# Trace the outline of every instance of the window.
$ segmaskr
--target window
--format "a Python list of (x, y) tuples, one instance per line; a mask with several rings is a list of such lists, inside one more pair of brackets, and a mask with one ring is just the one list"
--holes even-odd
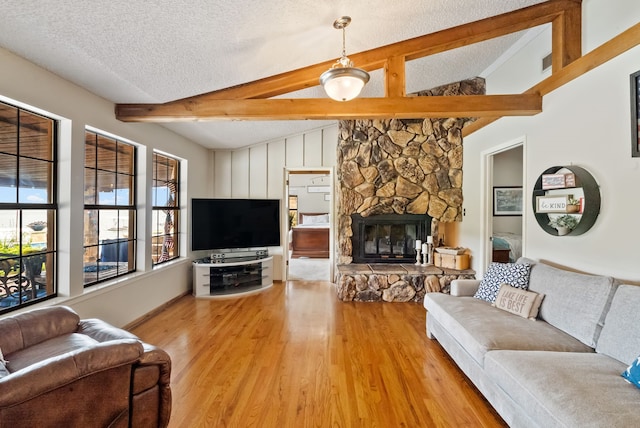
[(152, 256), (153, 264), (156, 265), (179, 257), (178, 239), (179, 227), (179, 216), (180, 212), (179, 205), (179, 161), (161, 154), (153, 153), (153, 176), (152, 201), (153, 209), (152, 220), (153, 224), (152, 239)]
[(289, 195), (288, 200), (289, 198), (289, 227), (290, 229), (297, 225), (298, 219), (298, 196), (296, 195)]
[(114, 277), (123, 275), (135, 270), (136, 238), (135, 171), (135, 147), (125, 142), (90, 131), (86, 131), (85, 136), (84, 228), (84, 254), (83, 262), (85, 287)]
[(55, 236), (57, 204), (55, 180), (56, 174), (56, 121), (11, 105), (0, 103), (0, 313), (56, 295), (56, 288), (54, 271), (56, 264), (56, 247)]

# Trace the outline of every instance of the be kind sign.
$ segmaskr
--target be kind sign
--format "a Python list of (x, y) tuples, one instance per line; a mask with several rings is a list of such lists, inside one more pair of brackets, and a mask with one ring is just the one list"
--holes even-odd
[(541, 213), (566, 213), (567, 211), (568, 199), (567, 195), (559, 195), (557, 196), (538, 196), (536, 200), (536, 212)]

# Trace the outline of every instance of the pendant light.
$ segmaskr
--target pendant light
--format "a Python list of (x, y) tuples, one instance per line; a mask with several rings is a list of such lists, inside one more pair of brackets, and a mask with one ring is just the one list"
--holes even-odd
[(346, 56), (345, 41), (345, 29), (351, 21), (351, 17), (344, 16), (333, 22), (333, 27), (343, 31), (343, 44), (342, 55), (332, 67), (320, 76), (320, 83), (329, 97), (338, 101), (348, 101), (357, 97), (360, 93), (365, 84), (369, 81), (370, 76), (367, 72), (361, 69), (353, 67), (353, 62)]

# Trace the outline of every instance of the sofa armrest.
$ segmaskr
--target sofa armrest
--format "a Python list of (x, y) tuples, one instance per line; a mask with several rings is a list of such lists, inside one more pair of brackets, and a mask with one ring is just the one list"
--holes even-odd
[(58, 356), (45, 359), (40, 362), (16, 371), (0, 379), (0, 408), (16, 405), (69, 384), (79, 379), (117, 367), (134, 364), (142, 356), (143, 348), (140, 342), (136, 340), (120, 340), (100, 343), (90, 347), (81, 348)]
[(457, 279), (450, 282), (450, 294), (453, 296), (460, 296), (458, 297), (467, 296), (473, 296), (476, 292), (480, 283), (480, 280), (470, 279)]

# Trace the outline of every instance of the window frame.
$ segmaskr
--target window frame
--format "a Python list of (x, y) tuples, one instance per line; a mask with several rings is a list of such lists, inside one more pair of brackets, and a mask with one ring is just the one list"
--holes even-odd
[[(1, 292), (6, 297), (0, 298), (0, 315), (53, 298), (58, 296), (57, 263), (58, 174), (58, 160), (57, 153), (59, 130), (59, 121), (42, 113), (1, 100), (0, 105), (15, 110), (15, 153), (11, 152), (4, 144), (0, 144), (0, 155), (5, 159), (15, 156), (15, 173), (12, 178), (15, 182), (15, 201), (0, 202), (0, 212), (16, 212), (16, 237), (18, 250), (16, 255), (7, 252), (4, 256), (0, 256)], [(40, 156), (40, 148), (32, 155), (21, 153), (21, 142), (24, 137), (23, 129), (22, 118), (26, 115), (34, 116), (45, 120), (51, 128), (46, 133), (49, 156)], [(22, 173), (21, 166), (28, 165), (30, 161), (34, 166), (39, 162), (47, 162), (46, 175), (47, 202), (28, 202), (22, 201), (21, 189), (27, 188), (22, 182), (25, 178)], [(44, 228), (39, 220), (25, 224), (25, 212), (46, 210)], [(30, 241), (34, 234), (41, 235), (45, 229), (44, 250), (34, 250), (32, 241), (24, 243), (28, 232)], [(27, 181), (33, 180), (34, 176), (26, 175)], [(43, 243), (38, 240), (38, 246)], [(11, 119), (7, 117), (9, 125)], [(2, 172), (6, 175), (7, 169)], [(31, 230), (26, 232), (25, 227)]]
[[(152, 180), (151, 185), (152, 193), (152, 223), (151, 240), (152, 252), (151, 256), (153, 268), (176, 259), (180, 258), (180, 245), (179, 245), (181, 210), (180, 203), (180, 183), (181, 163), (180, 159), (164, 153), (154, 150), (152, 156)], [(159, 167), (158, 158), (165, 158), (165, 169), (169, 170), (169, 164), (174, 163), (175, 169), (163, 179), (158, 174)], [(168, 199), (166, 205), (158, 205), (158, 198), (157, 189), (162, 187), (167, 188), (173, 197)], [(165, 220), (162, 224), (162, 233), (156, 233), (159, 228), (161, 215), (165, 215)], [(167, 230), (167, 220), (170, 214), (169, 211), (173, 213), (170, 230)], [(162, 243), (157, 247), (156, 240), (162, 237)], [(158, 183), (164, 183), (164, 186), (157, 186)], [(158, 253), (157, 248), (161, 249)]]
[[(121, 138), (110, 135), (94, 129), (85, 128), (84, 180), (83, 283), (84, 288), (130, 274), (136, 271), (137, 261), (137, 218), (138, 214), (137, 203), (137, 161), (138, 149), (136, 145)], [(100, 193), (101, 180), (109, 176), (115, 177), (110, 186), (114, 188), (114, 203), (102, 203)], [(129, 181), (128, 194), (128, 204), (119, 203), (118, 185), (123, 177)], [(107, 230), (115, 228), (116, 238), (100, 239), (101, 231), (104, 237), (105, 225), (101, 220), (107, 221), (106, 215), (110, 215), (115, 225)], [(119, 163), (121, 145), (132, 152), (127, 160), (130, 166), (129, 172), (123, 172)], [(104, 157), (100, 161), (100, 153), (107, 151), (110, 143), (114, 144), (115, 159), (107, 159), (115, 164), (112, 168), (107, 168), (102, 165), (108, 161)], [(126, 219), (126, 237), (120, 236), (125, 227), (121, 225), (121, 219)], [(88, 155), (89, 135), (93, 138), (93, 148)], [(94, 157), (91, 165), (87, 165), (87, 161), (92, 153)], [(88, 183), (89, 172), (93, 174), (92, 182)], [(100, 148), (100, 141), (105, 145)], [(125, 211), (127, 216), (120, 216)], [(88, 236), (91, 231), (95, 232)], [(115, 222), (113, 217), (115, 211)]]

